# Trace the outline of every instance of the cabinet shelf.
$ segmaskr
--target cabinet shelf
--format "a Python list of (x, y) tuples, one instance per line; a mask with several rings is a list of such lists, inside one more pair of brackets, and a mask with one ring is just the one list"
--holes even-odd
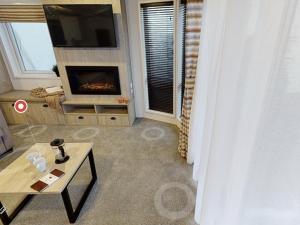
[(63, 105), (64, 113), (67, 114), (96, 114), (96, 113), (94, 105)]
[(67, 114), (88, 114), (101, 115), (120, 114), (124, 115), (129, 113), (128, 112), (127, 105), (85, 105), (63, 104), (64, 113)]
[(118, 105), (112, 106), (114, 105), (96, 105), (95, 107), (97, 114), (101, 115), (120, 114), (128, 114), (128, 111), (127, 106), (122, 106)]
[(69, 110), (68, 112), (65, 112), (65, 114), (94, 114), (94, 115), (96, 114), (94, 109), (72, 109), (73, 110)]
[(72, 104), (69, 100), (67, 103), (65, 101), (62, 105), (65, 116), (66, 124), (73, 125), (87, 125), (91, 124), (95, 125), (97, 124), (103, 126), (129, 126), (132, 124), (130, 115), (129, 114), (129, 105), (126, 104), (124, 105), (116, 103), (117, 104), (107, 104), (107, 102), (103, 102), (103, 104), (99, 104), (99, 101), (96, 105), (95, 102), (85, 102), (82, 104), (78, 102)]

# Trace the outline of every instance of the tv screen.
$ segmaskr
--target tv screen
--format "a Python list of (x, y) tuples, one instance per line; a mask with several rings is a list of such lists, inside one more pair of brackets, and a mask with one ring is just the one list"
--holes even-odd
[(83, 5), (81, 4), (69, 4), (65, 5), (43, 5), (47, 22), (52, 42), (54, 47), (117, 47), (115, 33), (112, 5), (88, 4)]

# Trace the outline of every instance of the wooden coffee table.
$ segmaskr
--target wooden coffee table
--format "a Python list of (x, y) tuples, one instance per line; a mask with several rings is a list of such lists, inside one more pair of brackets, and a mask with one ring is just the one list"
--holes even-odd
[[(49, 143), (37, 143), (28, 150), (13, 162), (6, 168), (0, 172), (0, 196), (4, 195), (23, 194), (27, 196), (25, 198), (10, 216), (8, 215), (4, 206), (0, 203), (0, 219), (4, 225), (8, 225), (32, 198), (33, 196), (43, 194), (61, 194), (64, 204), (70, 223), (74, 223), (76, 220), (93, 186), (97, 179), (97, 175), (92, 151), (93, 143), (65, 143), (65, 149), (70, 158), (65, 164), (55, 164), (55, 153), (50, 146)], [(83, 163), (88, 157), (89, 160), (92, 178), (78, 204), (75, 210), (73, 208), (68, 191), (68, 186), (71, 181), (80, 168)], [(65, 175), (49, 187), (42, 192), (38, 192), (30, 188), (30, 186), (53, 169), (58, 169), (65, 172)], [(39, 152), (46, 158), (49, 171), (41, 174), (25, 157), (31, 152)]]

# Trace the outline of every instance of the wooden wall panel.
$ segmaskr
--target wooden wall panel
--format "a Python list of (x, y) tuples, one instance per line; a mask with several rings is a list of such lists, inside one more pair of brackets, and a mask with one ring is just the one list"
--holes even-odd
[[(120, 96), (113, 95), (109, 96), (89, 95), (73, 95), (71, 92), (65, 68), (65, 66), (119, 66), (119, 72), (121, 88), (121, 95), (133, 101), (133, 95), (131, 92), (131, 85), (132, 81), (131, 74), (131, 65), (128, 41), (128, 37), (125, 4), (123, 0), (112, 0), (108, 1), (104, 0), (97, 1), (89, 0), (75, 0), (71, 1), (51, 0), (46, 0), (42, 3), (53, 4), (63, 3), (65, 2), (79, 4), (102, 4), (113, 4), (114, 9), (114, 19), (116, 32), (117, 46), (116, 48), (55, 48), (55, 53), (62, 82), (65, 92), (67, 100), (76, 99), (80, 101), (88, 101), (92, 99), (96, 99), (101, 102), (101, 99), (105, 100), (110, 99), (114, 100)], [(131, 113), (135, 114), (134, 109)]]

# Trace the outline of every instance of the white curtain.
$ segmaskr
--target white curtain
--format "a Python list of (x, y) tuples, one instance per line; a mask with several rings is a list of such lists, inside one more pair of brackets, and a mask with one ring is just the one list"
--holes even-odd
[(300, 10), (296, 0), (209, 0), (204, 3), (204, 15), (199, 54), (198, 72), (192, 109), (189, 141), (188, 162), (194, 164), (193, 177), (198, 183), (195, 217), (196, 222), (202, 225), (255, 225), (259, 224), (270, 225), (284, 224), (289, 225), (300, 224), (299, 210), (300, 206), (300, 182), (298, 178), (300, 171), (300, 115), (300, 71), (299, 67), (300, 63), (300, 24), (295, 22), (299, 19)]

